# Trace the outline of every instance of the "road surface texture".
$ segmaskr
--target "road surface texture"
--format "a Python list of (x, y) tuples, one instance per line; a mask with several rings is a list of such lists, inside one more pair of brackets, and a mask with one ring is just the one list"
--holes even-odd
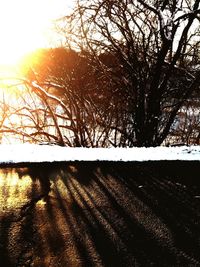
[(163, 162), (78, 162), (31, 164), (20, 164), (13, 166), (1, 166), (0, 173), (0, 267), (23, 267), (27, 266), (40, 267), (79, 267), (100, 266), (117, 267), (154, 266), (158, 267), (165, 266), (169, 267), (200, 266), (200, 162), (163, 161)]

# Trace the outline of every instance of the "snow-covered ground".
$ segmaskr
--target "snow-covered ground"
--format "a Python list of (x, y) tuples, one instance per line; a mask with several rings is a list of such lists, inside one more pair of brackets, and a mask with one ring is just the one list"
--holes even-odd
[(188, 147), (184, 146), (180, 147), (171, 147), (141, 148), (108, 148), (110, 149), (102, 148), (69, 148), (57, 146), (40, 145), (24, 144), (17, 144), (15, 145), (0, 145), (0, 163), (9, 163), (32, 162), (48, 162), (71, 161), (137, 161), (150, 161), (173, 160), (200, 161), (200, 146), (192, 146)]

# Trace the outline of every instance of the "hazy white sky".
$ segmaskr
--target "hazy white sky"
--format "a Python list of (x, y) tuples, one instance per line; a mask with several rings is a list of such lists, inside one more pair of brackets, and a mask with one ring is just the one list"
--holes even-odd
[(53, 33), (49, 31), (52, 26), (52, 20), (53, 20), (67, 14), (69, 12), (69, 8), (73, 5), (73, 0), (0, 0), (0, 36), (1, 40), (0, 45), (0, 63), (11, 63), (18, 60), (23, 54), (31, 51), (39, 47), (43, 47), (47, 46), (50, 39)]

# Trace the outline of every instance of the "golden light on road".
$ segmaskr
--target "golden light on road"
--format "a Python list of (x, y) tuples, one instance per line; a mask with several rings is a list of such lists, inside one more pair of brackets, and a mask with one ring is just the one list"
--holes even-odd
[(30, 193), (32, 188), (32, 180), (30, 176), (26, 174), (19, 176), (19, 171), (23, 173), (27, 170), (24, 168), (18, 169), (18, 173), (14, 168), (12, 169), (0, 169), (0, 213), (14, 209), (19, 208), (25, 204), (28, 200), (28, 193)]
[(50, 41), (50, 29), (52, 26), (52, 20), (59, 16), (59, 13), (63, 5), (67, 3), (67, 1), (61, 0), (6, 0), (0, 0), (0, 39), (1, 37), (0, 46), (0, 65), (13, 65), (17, 63), (25, 54), (30, 52), (38, 48), (48, 46)]

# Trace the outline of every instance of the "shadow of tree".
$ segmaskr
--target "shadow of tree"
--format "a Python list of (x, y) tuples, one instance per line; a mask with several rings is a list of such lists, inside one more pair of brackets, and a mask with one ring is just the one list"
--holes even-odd
[[(188, 264), (194, 264), (191, 266), (198, 266), (200, 261), (199, 250), (199, 243), (200, 237), (198, 234), (200, 230), (200, 212), (199, 203), (200, 185), (199, 176), (200, 164), (197, 162), (162, 162), (158, 163), (139, 164), (138, 167), (129, 164), (121, 166), (121, 168), (116, 168), (115, 177), (121, 180), (134, 190), (134, 194), (152, 209), (153, 213), (164, 222), (172, 233), (175, 248), (174, 252), (177, 256), (178, 260), (177, 264), (184, 266), (188, 266)], [(124, 176), (124, 173), (129, 173), (129, 175)]]
[(0, 258), (5, 267), (23, 266), (25, 262), (27, 267), (32, 261), (32, 248), (35, 244), (34, 235), (36, 230), (34, 224), (34, 219), (35, 207), (38, 201), (45, 197), (48, 197), (50, 190), (50, 173), (52, 173), (51, 167), (49, 166), (38, 164), (40, 165), (20, 166), (15, 165), (12, 167), (5, 167), (0, 168), (0, 189), (1, 193), (0, 198), (1, 205), (0, 212)]
[[(10, 214), (6, 217), (1, 217), (0, 228), (5, 230), (0, 233), (0, 246), (0, 257), (6, 261), (6, 266), (21, 266), (25, 263), (40, 267), (51, 266), (134, 266), (196, 266), (200, 265), (199, 251), (200, 247), (199, 238), (200, 222), (199, 218), (200, 212), (198, 194), (200, 194), (200, 187), (198, 177), (200, 163), (166, 162), (149, 163), (117, 162), (71, 162), (58, 164), (38, 164), (16, 169), (21, 180), (27, 175), (32, 178), (31, 190), (28, 194), (30, 200), (19, 220), (14, 220)], [(10, 228), (19, 227), (17, 239), (24, 244), (23, 248), (19, 246), (15, 259), (15, 265), (11, 254)]]
[[(191, 208), (184, 202), (183, 207), (179, 212), (182, 216), (177, 218), (177, 209), (169, 206), (172, 204), (171, 198), (174, 193), (176, 205), (181, 206), (183, 197), (176, 197), (177, 193), (181, 194), (180, 190), (175, 186), (170, 194), (171, 188), (168, 184), (170, 180), (167, 175), (163, 176), (166, 172), (162, 172), (152, 168), (147, 164), (147, 167), (131, 163), (77, 163), (69, 165), (60, 171), (59, 177), (65, 186), (65, 192), (63, 195), (57, 185), (54, 192), (59, 203), (59, 206), (65, 218), (65, 222), (69, 227), (70, 236), (76, 247), (76, 256), (79, 260), (78, 266), (90, 266), (94, 265), (99, 266), (174, 266), (192, 264), (197, 264), (199, 257), (193, 253), (198, 250), (197, 240), (180, 246), (182, 239), (188, 241), (188, 233), (182, 224), (182, 217), (186, 217), (184, 204), (186, 206), (186, 212), (194, 218), (196, 214), (190, 214)], [(189, 227), (194, 233), (197, 228), (190, 222)], [(190, 197), (190, 190), (184, 194)], [(172, 237), (162, 237), (163, 233)], [(175, 179), (174, 184), (181, 182)], [(173, 173), (168, 174), (173, 179)], [(65, 196), (68, 196), (68, 201), (66, 202)], [(152, 179), (152, 170), (155, 174)], [(167, 207), (165, 202), (169, 202)], [(194, 234), (190, 239), (194, 238)], [(187, 179), (187, 174), (184, 179)]]

